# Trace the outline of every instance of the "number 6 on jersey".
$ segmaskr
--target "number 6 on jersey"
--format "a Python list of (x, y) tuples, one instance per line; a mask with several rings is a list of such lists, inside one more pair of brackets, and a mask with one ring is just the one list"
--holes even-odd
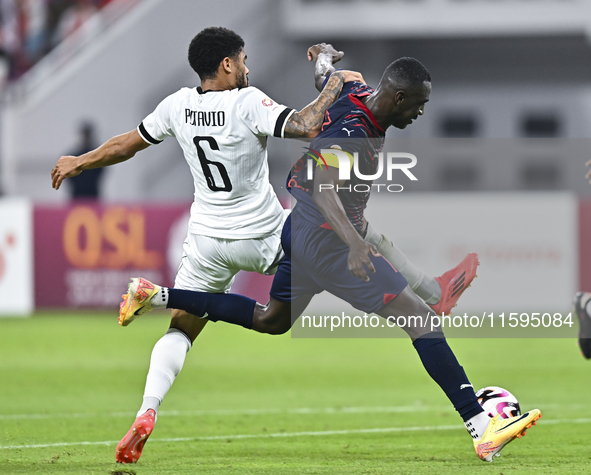
[[(218, 191), (232, 191), (232, 185), (230, 181), (229, 176), (225, 167), (222, 163), (208, 160), (204, 151), (199, 144), (200, 141), (208, 141), (211, 150), (219, 150), (219, 147), (214, 137), (208, 136), (196, 136), (192, 139), (197, 149), (198, 157), (202, 167), (209, 189), (215, 192)], [(223, 188), (216, 185), (214, 176), (210, 167), (212, 165), (217, 168), (218, 172), (222, 179), (223, 183)]]

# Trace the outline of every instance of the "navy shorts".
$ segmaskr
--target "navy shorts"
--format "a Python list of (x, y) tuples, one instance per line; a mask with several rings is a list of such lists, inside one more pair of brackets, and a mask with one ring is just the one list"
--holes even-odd
[(274, 279), (270, 294), (274, 299), (285, 302), (310, 294), (318, 294), (325, 290), (347, 302), (357, 309), (369, 313), (378, 311), (399, 294), (408, 285), (406, 280), (384, 257), (369, 256), (376, 270), (373, 274), (368, 272), (371, 281), (365, 282), (349, 273), (347, 261), (350, 249), (333, 230), (321, 228), (292, 214), (285, 222), (282, 234), (282, 243), (285, 253), (285, 258), (280, 264)]

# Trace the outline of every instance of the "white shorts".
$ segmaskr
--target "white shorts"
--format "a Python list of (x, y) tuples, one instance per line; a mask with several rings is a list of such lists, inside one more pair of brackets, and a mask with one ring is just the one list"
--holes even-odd
[(274, 274), (283, 255), (280, 239), (281, 233), (281, 227), (276, 232), (266, 238), (235, 240), (211, 237), (189, 233), (183, 245), (183, 253), (180, 266), (175, 279), (175, 288), (213, 293), (220, 293), (229, 292), (235, 276), (240, 270), (256, 272), (268, 275)]

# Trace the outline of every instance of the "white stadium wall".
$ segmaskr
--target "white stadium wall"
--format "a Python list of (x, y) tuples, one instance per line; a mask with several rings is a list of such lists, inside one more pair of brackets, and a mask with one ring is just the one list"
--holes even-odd
[(34, 305), (33, 282), (33, 206), (27, 199), (0, 199), (0, 317), (4, 315), (25, 315), (32, 312)]
[(368, 222), (379, 223), (373, 227), (390, 238), (426, 273), (436, 276), (453, 267), (469, 252), (477, 252), (480, 259), (478, 278), (461, 299), (461, 309), (501, 312), (506, 311), (536, 311), (541, 310), (564, 311), (577, 289), (578, 249), (578, 228), (577, 201), (573, 195), (564, 193), (484, 193), (443, 195), (433, 194), (393, 197), (382, 194), (373, 197), (367, 210)]

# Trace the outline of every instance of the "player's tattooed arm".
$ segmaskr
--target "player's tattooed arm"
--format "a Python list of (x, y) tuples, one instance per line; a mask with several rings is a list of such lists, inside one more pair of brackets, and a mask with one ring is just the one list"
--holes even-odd
[(316, 99), (302, 110), (291, 114), (286, 124), (284, 135), (285, 138), (314, 138), (320, 132), (326, 110), (332, 105), (339, 95), (345, 82), (363, 80), (361, 74), (357, 72), (344, 70), (334, 72), (331, 76), (325, 87)]
[(307, 52), (308, 61), (316, 61), (314, 74), (315, 80), (315, 85), (318, 91), (322, 91), (322, 85), (328, 76), (335, 71), (334, 64), (341, 60), (344, 56), (344, 52), (335, 50), (331, 44), (321, 43), (310, 47)]
[(380, 256), (377, 248), (363, 239), (351, 223), (335, 190), (337, 185), (343, 186), (345, 181), (339, 181), (338, 176), (339, 172), (337, 168), (329, 166), (324, 168), (316, 167), (315, 174), (313, 199), (330, 226), (347, 245), (350, 249), (348, 257), (348, 269), (351, 274), (365, 281), (370, 281), (366, 268), (372, 273), (375, 273), (375, 268), (368, 255)]
[(136, 130), (127, 133), (113, 137), (96, 149), (80, 156), (62, 156), (57, 162), (51, 173), (52, 186), (55, 190), (59, 189), (64, 179), (79, 175), (84, 170), (104, 167), (125, 161), (131, 158), (139, 151), (146, 148), (150, 145), (144, 141)]

